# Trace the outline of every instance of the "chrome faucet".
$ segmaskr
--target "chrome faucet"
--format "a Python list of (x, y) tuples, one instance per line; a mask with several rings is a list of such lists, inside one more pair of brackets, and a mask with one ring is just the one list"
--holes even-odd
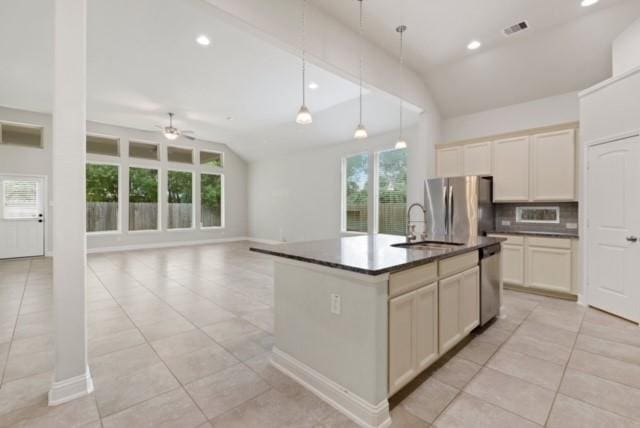
[(421, 236), (421, 240), (425, 241), (427, 236), (426, 231), (426, 210), (422, 204), (418, 203), (414, 203), (410, 205), (407, 211), (406, 234), (406, 239), (408, 243), (409, 243), (417, 239), (415, 231), (415, 225), (411, 220), (411, 212), (414, 207), (420, 207), (422, 211), (425, 216), (425, 220), (422, 221), (425, 223), (425, 228)]

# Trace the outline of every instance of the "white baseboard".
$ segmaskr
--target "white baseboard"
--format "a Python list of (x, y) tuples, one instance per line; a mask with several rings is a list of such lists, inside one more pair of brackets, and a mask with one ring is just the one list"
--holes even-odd
[(284, 242), (282, 241), (266, 239), (256, 238), (247, 238), (247, 240), (258, 243), (266, 244), (270, 245), (274, 245), (283, 244)]
[(306, 365), (284, 352), (274, 347), (271, 361), (273, 366), (292, 378), (326, 402), (361, 426), (367, 428), (385, 428), (391, 425), (388, 401), (386, 399), (376, 405), (372, 404)]
[(87, 250), (87, 254), (104, 253), (112, 252), (131, 251), (149, 249), (169, 248), (191, 246), (215, 244), (232, 242), (247, 241), (252, 240), (247, 237), (233, 237), (231, 238), (221, 238), (201, 240), (185, 241), (168, 241), (155, 243), (137, 244), (124, 245), (108, 247), (95, 247)]
[(54, 381), (48, 395), (48, 402), (49, 406), (56, 406), (73, 400), (89, 394), (93, 392), (94, 388), (89, 368), (88, 366), (84, 374), (60, 381)]

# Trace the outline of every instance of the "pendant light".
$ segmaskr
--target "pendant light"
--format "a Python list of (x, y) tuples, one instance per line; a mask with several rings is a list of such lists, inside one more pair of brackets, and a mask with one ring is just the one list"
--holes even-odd
[(313, 120), (310, 112), (306, 105), (306, 6), (307, 0), (303, 0), (302, 9), (302, 41), (301, 45), (302, 47), (302, 105), (299, 110), (296, 117), (296, 123), (304, 125), (311, 124)]
[(362, 114), (363, 84), (363, 80), (362, 76), (363, 72), (363, 26), (363, 0), (357, 0), (359, 3), (359, 27), (360, 43), (359, 74), (359, 123), (354, 133), (354, 139), (366, 139), (368, 135), (367, 131), (362, 122)]
[(403, 47), (404, 33), (407, 29), (407, 25), (399, 25), (396, 29), (400, 36), (400, 115), (400, 134), (398, 139), (395, 145), (395, 149), (403, 149), (407, 147), (407, 143), (403, 137), (403, 100), (404, 78), (404, 62)]

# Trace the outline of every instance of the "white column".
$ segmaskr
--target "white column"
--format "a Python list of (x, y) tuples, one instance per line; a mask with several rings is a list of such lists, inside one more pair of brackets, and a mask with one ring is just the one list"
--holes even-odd
[(86, 0), (55, 0), (54, 63), (53, 148), (52, 152), (53, 168), (52, 182), (54, 207), (53, 218), (53, 283), (55, 354), (55, 373), (49, 396), (49, 405), (60, 404), (92, 392), (93, 387), (87, 360), (86, 293), (85, 179), (86, 89)]

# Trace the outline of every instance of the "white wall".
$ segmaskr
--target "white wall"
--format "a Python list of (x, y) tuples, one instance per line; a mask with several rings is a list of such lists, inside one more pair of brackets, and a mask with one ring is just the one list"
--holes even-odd
[(569, 93), (546, 98), (463, 116), (450, 118), (443, 121), (443, 143), (458, 141), (547, 126), (577, 121), (579, 120), (579, 102), (577, 93)]
[[(166, 228), (159, 232), (128, 233), (126, 221), (122, 222), (122, 233), (99, 235), (88, 234), (87, 245), (88, 249), (148, 245), (217, 239), (247, 237), (247, 163), (225, 145), (211, 142), (181, 140), (174, 145), (219, 151), (224, 153), (225, 164), (223, 169), (225, 186), (224, 192), (225, 228), (213, 230), (166, 231)], [(12, 173), (42, 175), (51, 177), (51, 143), (52, 139), (50, 115), (0, 107), (0, 121), (7, 121), (44, 126), (44, 149), (31, 149), (12, 146), (0, 146), (0, 174)], [(156, 142), (165, 147), (167, 143), (161, 134), (92, 122), (87, 122), (87, 132), (107, 135), (121, 138), (121, 158), (102, 156), (88, 155), (88, 159), (93, 161), (100, 160), (121, 165), (120, 184), (122, 200), (126, 199), (128, 184), (123, 173), (129, 164), (128, 153), (128, 139)], [(159, 166), (164, 172), (169, 166), (166, 157), (166, 151), (162, 150), (162, 162), (147, 162), (147, 164)], [(51, 228), (51, 221), (47, 221), (47, 251), (52, 251)], [(48, 207), (48, 218), (52, 219), (53, 211), (51, 196), (51, 181), (49, 178)], [(135, 159), (134, 164), (139, 165), (146, 162)], [(166, 195), (166, 187), (162, 187), (161, 195)], [(122, 209), (122, 220), (126, 220), (126, 214)], [(179, 164), (174, 164), (177, 169), (185, 168)], [(194, 166), (193, 170), (198, 171), (200, 166)], [(59, 212), (65, 209), (58, 207)]]
[(612, 63), (614, 76), (621, 74), (636, 67), (640, 67), (640, 19), (638, 19), (617, 38), (614, 40), (612, 52), (613, 59)]
[[(354, 141), (328, 146), (311, 151), (297, 152), (284, 157), (260, 160), (249, 164), (249, 235), (255, 238), (282, 241), (293, 241), (335, 238), (340, 236), (341, 222), (341, 161), (343, 157), (357, 153), (378, 151), (393, 148), (398, 135), (394, 132), (369, 138), (366, 142)], [(428, 163), (424, 156), (430, 152), (426, 141), (421, 142), (420, 135), (437, 132), (437, 128), (428, 129), (428, 120), (425, 124), (405, 131), (405, 137), (408, 143), (409, 170), (408, 179), (410, 191), (408, 197), (409, 202), (423, 201), (422, 187), (425, 176), (429, 174)], [(431, 151), (434, 144), (430, 141)]]

